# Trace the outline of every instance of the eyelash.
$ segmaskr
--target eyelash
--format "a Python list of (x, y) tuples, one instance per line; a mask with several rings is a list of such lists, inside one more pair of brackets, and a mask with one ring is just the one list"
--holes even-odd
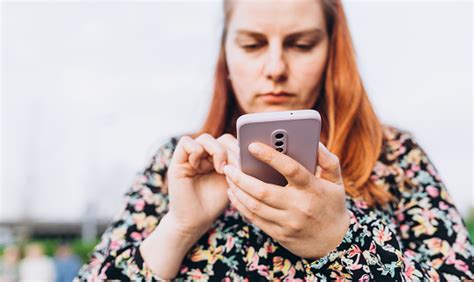
[[(308, 51), (314, 47), (314, 45), (312, 44), (308, 45), (302, 44), (295, 44), (293, 46), (300, 50), (304, 51)], [(242, 46), (242, 48), (248, 51), (252, 51), (255, 50), (263, 44), (249, 44), (251, 45), (246, 45)]]

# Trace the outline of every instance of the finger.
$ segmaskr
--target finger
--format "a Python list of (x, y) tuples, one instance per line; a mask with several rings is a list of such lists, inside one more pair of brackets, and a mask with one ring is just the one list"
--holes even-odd
[(242, 190), (256, 199), (274, 208), (283, 210), (287, 208), (288, 204), (285, 200), (287, 198), (285, 194), (287, 191), (279, 186), (271, 184), (266, 183), (258, 179), (244, 173), (239, 169), (235, 167), (227, 164), (224, 168), (224, 173), (231, 181), (234, 184)]
[[(177, 145), (176, 149), (173, 154), (172, 163), (179, 164), (183, 164), (189, 162), (192, 166), (196, 164), (196, 158), (203, 150), (200, 145), (196, 144), (192, 138), (188, 136), (182, 136), (179, 141)], [(192, 158), (190, 159), (189, 159), (192, 154), (194, 154)]]
[(278, 222), (285, 218), (283, 210), (276, 209), (256, 199), (250, 195), (245, 192), (237, 186), (228, 178), (228, 182), (230, 185), (230, 189), (232, 193), (245, 208), (252, 213), (266, 220), (277, 224), (282, 226), (282, 223)]
[(212, 158), (205, 150), (202, 146), (193, 140), (191, 139), (189, 142), (189, 144), (186, 142), (185, 146), (188, 147), (192, 146), (192, 150), (189, 155), (188, 160), (189, 163), (199, 174), (208, 173), (214, 169), (213, 164)]
[(282, 174), (290, 184), (294, 184), (300, 187), (305, 187), (309, 182), (311, 174), (308, 170), (296, 161), (290, 157), (277, 151), (270, 147), (262, 143), (258, 142), (253, 142), (248, 146), (249, 151), (258, 159), (269, 165)]
[[(191, 172), (192, 173), (199, 173), (208, 172), (209, 170), (204, 163), (201, 162), (201, 159), (206, 157), (207, 154), (201, 145), (197, 144), (191, 137), (187, 136), (180, 137), (180, 139), (175, 150), (171, 161), (170, 168), (176, 167), (178, 168), (180, 167), (184, 169), (176, 171), (173, 169), (169, 169), (179, 174), (183, 173), (187, 175)], [(189, 171), (189, 169), (194, 170), (194, 172)]]
[(212, 157), (210, 156), (204, 151), (205, 156), (198, 159), (197, 162), (196, 170), (201, 174), (206, 174), (212, 171), (214, 171), (214, 166)]
[(229, 199), (234, 207), (238, 210), (241, 215), (249, 221), (258, 227), (270, 236), (275, 239), (279, 238), (277, 234), (281, 234), (282, 227), (277, 224), (267, 220), (249, 211), (236, 197), (230, 189), (228, 189), (227, 192)]
[(193, 168), (197, 170), (199, 166), (201, 159), (205, 157), (206, 154), (204, 149), (203, 147), (192, 140), (191, 140), (189, 145), (186, 146), (191, 146), (192, 143), (193, 148), (191, 152), (189, 154), (188, 161)]
[(321, 178), (337, 184), (342, 184), (342, 175), (341, 171), (340, 164), (338, 157), (330, 152), (322, 143), (319, 143), (318, 154), (318, 166), (320, 167), (319, 176)]
[(230, 134), (225, 134), (220, 137), (217, 140), (220, 144), (226, 148), (227, 152), (227, 163), (233, 165), (238, 166), (239, 162), (238, 161), (239, 149), (238, 142), (236, 138)]
[(225, 148), (213, 137), (209, 134), (206, 133), (201, 135), (197, 138), (195, 140), (198, 144), (202, 145), (208, 154), (212, 156), (215, 170), (219, 173), (223, 174), (223, 169), (222, 171), (223, 166), (227, 163), (227, 153)]

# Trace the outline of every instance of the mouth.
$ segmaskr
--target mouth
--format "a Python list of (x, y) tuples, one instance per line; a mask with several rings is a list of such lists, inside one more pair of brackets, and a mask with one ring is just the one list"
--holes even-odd
[(275, 93), (272, 92), (268, 93), (260, 94), (259, 96), (264, 102), (269, 103), (275, 104), (276, 103), (285, 103), (287, 102), (296, 96), (295, 94), (285, 92), (281, 92)]

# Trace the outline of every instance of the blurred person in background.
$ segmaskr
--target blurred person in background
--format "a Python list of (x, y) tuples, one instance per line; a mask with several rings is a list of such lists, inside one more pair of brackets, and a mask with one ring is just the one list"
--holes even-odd
[[(155, 280), (168, 279), (236, 281), (287, 280), (436, 281), (474, 279), (473, 250), (466, 226), (431, 161), (410, 133), (381, 123), (373, 110), (360, 76), (342, 4), (337, 0), (305, 0), (263, 1), (224, 0), (224, 26), (215, 74), (214, 91), (207, 119), (199, 132), (171, 138), (161, 146), (126, 194), (124, 206), (102, 237), (85, 266), (80, 270), (77, 280)], [(316, 109), (322, 116), (321, 142), (319, 146), (317, 174), (311, 173), (290, 157), (260, 143), (253, 143), (248, 149), (257, 158), (278, 170), (289, 182), (284, 187), (263, 182), (242, 172), (237, 164), (239, 149), (236, 138), (235, 123), (240, 114), (300, 109)]]
[(21, 255), (19, 247), (15, 245), (10, 245), (6, 247), (3, 252), (3, 255), (0, 261), (0, 282), (13, 282), (19, 280), (19, 267), (18, 265)]
[(36, 281), (34, 282), (46, 281), (50, 282), (55, 280), (55, 269), (53, 260), (49, 257), (44, 254), (44, 250), (42, 245), (38, 243), (31, 243), (25, 246), (25, 257), (21, 260), (19, 269), (20, 281)]
[(68, 282), (72, 281), (77, 274), (81, 265), (81, 259), (77, 255), (73, 253), (71, 246), (67, 243), (61, 243), (56, 250), (54, 260), (56, 271), (56, 280), (54, 281), (61, 282)]

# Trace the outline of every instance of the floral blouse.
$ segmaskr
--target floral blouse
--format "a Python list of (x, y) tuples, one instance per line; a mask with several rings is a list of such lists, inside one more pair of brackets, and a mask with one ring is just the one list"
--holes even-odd
[[(474, 252), (465, 224), (433, 165), (424, 152), (408, 133), (400, 131), (392, 127), (385, 127), (384, 132), (384, 147), (378, 161), (373, 169), (371, 177), (379, 187), (390, 191), (399, 200), (386, 207), (369, 208), (364, 200), (347, 196), (347, 207), (351, 216), (350, 226), (339, 246), (327, 255), (317, 260), (304, 259), (291, 253), (257, 227), (245, 221), (237, 211), (230, 205), (216, 221), (213, 226), (190, 250), (183, 260), (176, 279), (198, 281), (254, 281), (258, 280), (295, 281), (357, 280), (362, 281), (409, 281), (416, 280), (445, 281), (474, 280), (473, 256)], [(101, 240), (92, 253), (89, 262), (83, 266), (75, 280), (92, 281), (110, 279), (141, 281), (160, 280), (145, 263), (140, 254), (139, 245), (154, 229), (168, 209), (169, 197), (161, 191), (165, 175), (178, 139), (173, 137), (159, 148), (143, 172), (139, 175), (125, 196), (123, 208), (102, 236)]]

